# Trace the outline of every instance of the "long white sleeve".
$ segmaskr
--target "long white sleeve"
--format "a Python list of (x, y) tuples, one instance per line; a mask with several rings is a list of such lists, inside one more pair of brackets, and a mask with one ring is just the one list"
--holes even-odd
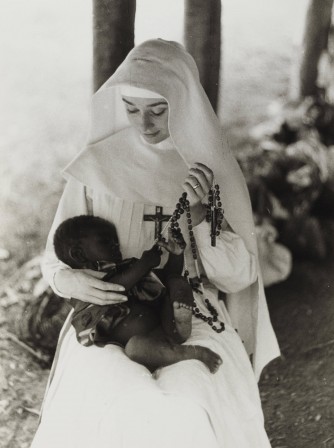
[(228, 293), (232, 293), (240, 291), (252, 284), (257, 278), (257, 269), (256, 256), (248, 251), (242, 238), (238, 235), (230, 231), (222, 231), (216, 239), (216, 247), (211, 247), (210, 226), (206, 221), (204, 221), (193, 229), (194, 231), (201, 261), (207, 277), (212, 284), (222, 291)]
[(42, 270), (43, 276), (57, 295), (68, 298), (58, 291), (54, 282), (54, 277), (57, 271), (61, 269), (71, 269), (69, 266), (61, 262), (57, 257), (54, 250), (53, 239), (55, 231), (61, 222), (71, 217), (78, 215), (87, 214), (89, 213), (87, 200), (84, 186), (80, 183), (71, 179), (66, 185), (58, 206), (56, 214), (48, 236), (46, 247), (41, 266)]

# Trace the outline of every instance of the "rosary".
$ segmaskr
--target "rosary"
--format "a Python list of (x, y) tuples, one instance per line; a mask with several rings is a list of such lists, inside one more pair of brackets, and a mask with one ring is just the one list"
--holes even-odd
[[(193, 230), (190, 209), (190, 204), (187, 198), (187, 193), (184, 192), (180, 198), (170, 219), (164, 228), (163, 233), (170, 223), (171, 230), (177, 235), (181, 236), (181, 230), (178, 221), (183, 213), (185, 213), (189, 235), (190, 245), (197, 275), (198, 284), (189, 278), (189, 272), (185, 264), (184, 275), (195, 291), (205, 296), (205, 292), (202, 280), (200, 274), (197, 259), (198, 259), (196, 242)], [(217, 184), (209, 190), (208, 198), (209, 202), (206, 206), (207, 210), (206, 217), (206, 221), (211, 223), (211, 228), (210, 233), (212, 246), (216, 246), (216, 238), (220, 233), (224, 216), (220, 199), (220, 192), (219, 185)], [(215, 332), (220, 333), (225, 329), (224, 323), (218, 320), (218, 313), (216, 309), (206, 297), (204, 303), (210, 315), (206, 317), (200, 310), (195, 300), (193, 303), (193, 315), (207, 323)]]

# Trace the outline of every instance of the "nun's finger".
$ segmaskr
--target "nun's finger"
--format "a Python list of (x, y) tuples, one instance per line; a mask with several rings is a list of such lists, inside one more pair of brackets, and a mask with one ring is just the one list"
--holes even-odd
[(194, 177), (201, 186), (204, 193), (205, 194), (207, 194), (212, 185), (207, 178), (206, 174), (201, 169), (194, 167), (192, 167), (189, 171), (190, 177)]
[(198, 188), (194, 190), (193, 186), (189, 183), (186, 180), (182, 186), (184, 190), (187, 194), (187, 198), (189, 201), (190, 206), (192, 206), (200, 202), (201, 200), (201, 196), (197, 196), (199, 195), (195, 192), (197, 191), (199, 187)]
[(204, 164), (197, 162), (195, 164), (197, 168), (199, 168), (205, 175), (208, 182), (211, 187), (212, 184), (214, 179), (214, 175), (212, 170)]
[[(187, 185), (193, 196), (196, 201), (197, 202), (202, 199), (205, 195), (205, 193), (200, 183), (195, 177), (191, 176), (189, 176), (189, 177), (185, 179), (184, 186)], [(187, 189), (186, 191), (188, 194), (190, 193)]]

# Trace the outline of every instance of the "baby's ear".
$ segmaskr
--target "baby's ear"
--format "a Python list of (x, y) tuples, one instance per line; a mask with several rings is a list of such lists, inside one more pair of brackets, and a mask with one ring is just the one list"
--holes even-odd
[(87, 261), (86, 255), (82, 247), (80, 246), (72, 246), (69, 250), (69, 255), (72, 260), (77, 264), (83, 267), (83, 266)]

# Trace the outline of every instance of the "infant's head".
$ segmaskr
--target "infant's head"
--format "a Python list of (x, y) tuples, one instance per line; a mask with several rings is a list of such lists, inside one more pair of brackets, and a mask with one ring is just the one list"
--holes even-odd
[(55, 233), (54, 238), (54, 246), (57, 257), (66, 264), (75, 269), (98, 269), (99, 262), (112, 262), (119, 263), (122, 259), (116, 229), (114, 225), (106, 220), (98, 217), (86, 215), (81, 215), (66, 220), (60, 224)]

